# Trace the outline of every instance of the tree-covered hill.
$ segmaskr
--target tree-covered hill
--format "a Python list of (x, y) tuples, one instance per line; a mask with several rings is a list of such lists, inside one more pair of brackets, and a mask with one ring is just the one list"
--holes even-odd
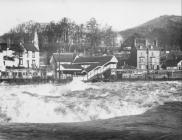
[(139, 26), (129, 29), (125, 30), (120, 32), (123, 38), (126, 39), (135, 35), (135, 34), (139, 34), (142, 36), (149, 38), (153, 38), (158, 39), (159, 43), (159, 46), (164, 49), (171, 50), (181, 49), (182, 51), (182, 16), (177, 16), (173, 15), (169, 16), (167, 15), (165, 15), (151, 20)]
[(60, 20), (61, 21), (55, 22), (53, 21), (49, 23), (39, 23), (31, 21), (20, 24), (13, 28), (8, 33), (4, 34), (1, 38), (3, 38), (7, 43), (7, 40), (11, 40), (12, 43), (19, 43), (20, 41), (24, 41), (24, 42), (32, 40), (32, 36), (36, 30), (38, 34), (40, 51), (46, 51), (50, 53), (50, 55), (54, 52), (58, 51), (58, 50), (62, 51), (71, 52), (83, 52), (88, 51), (92, 53), (96, 53), (99, 49), (101, 45), (105, 46), (106, 47), (113, 47), (116, 45), (112, 42), (116, 37), (117, 33), (113, 31), (111, 26), (106, 26), (102, 27), (100, 26), (95, 18), (91, 18), (90, 20), (85, 23), (81, 24), (77, 24), (73, 21), (70, 19), (65, 17)]

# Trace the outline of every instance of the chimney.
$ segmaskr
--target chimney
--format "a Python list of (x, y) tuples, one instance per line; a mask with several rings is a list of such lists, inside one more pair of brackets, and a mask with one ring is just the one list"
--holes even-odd
[(34, 37), (33, 42), (34, 46), (38, 49), (36, 50), (39, 50), (39, 46), (38, 37), (37, 31), (34, 32)]

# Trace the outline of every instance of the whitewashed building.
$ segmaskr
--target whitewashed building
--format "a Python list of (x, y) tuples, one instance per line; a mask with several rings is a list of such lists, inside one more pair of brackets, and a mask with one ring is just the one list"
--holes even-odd
[(39, 68), (40, 62), (39, 64), (40, 59), (38, 40), (38, 36), (36, 31), (34, 34), (34, 36), (32, 41), (27, 43), (26, 42), (24, 43), (19, 44), (22, 46), (23, 50), (19, 55), (19, 66), (21, 66), (27, 68)]
[(38, 37), (36, 31), (35, 33), (32, 41), (27, 43), (28, 42), (22, 43), (22, 42), (18, 44), (14, 44), (2, 43), (0, 45), (0, 70), (4, 72), (7, 67), (16, 67), (33, 68), (39, 68), (39, 54)]
[(0, 46), (0, 69), (1, 71), (5, 71), (6, 69), (6, 67), (17, 67), (19, 62), (18, 61), (18, 57), (15, 56), (15, 51), (10, 47), (8, 47), (7, 43), (1, 43)]

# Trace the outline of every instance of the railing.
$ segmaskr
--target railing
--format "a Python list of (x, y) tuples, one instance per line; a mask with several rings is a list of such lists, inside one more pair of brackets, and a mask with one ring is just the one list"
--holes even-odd
[(89, 72), (87, 73), (88, 74), (83, 77), (83, 81), (87, 81), (94, 77), (95, 76), (96, 76), (103, 73), (104, 72), (109, 69), (111, 69), (113, 64), (110, 64), (106, 66), (101, 66), (97, 67)]

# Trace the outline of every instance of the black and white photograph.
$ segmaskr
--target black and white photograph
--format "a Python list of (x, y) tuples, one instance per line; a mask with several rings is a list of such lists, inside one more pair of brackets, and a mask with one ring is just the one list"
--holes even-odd
[(182, 0), (0, 0), (0, 140), (182, 140)]

